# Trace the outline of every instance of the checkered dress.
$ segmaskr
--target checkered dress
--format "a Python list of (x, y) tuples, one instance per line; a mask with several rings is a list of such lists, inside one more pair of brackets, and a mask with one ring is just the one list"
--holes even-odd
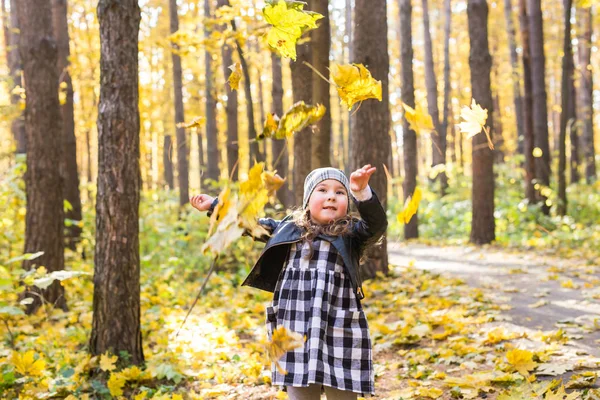
[(290, 330), (303, 334), (307, 337), (304, 347), (287, 352), (279, 361), (281, 366), (289, 372), (282, 376), (272, 362), (272, 385), (305, 387), (313, 383), (318, 383), (343, 390), (355, 392), (364, 397), (374, 396), (374, 372), (372, 358), (372, 348), (367, 321), (361, 305), (353, 291), (350, 279), (346, 273), (342, 258), (332, 244), (326, 240), (317, 237), (312, 243), (313, 251), (312, 258), (307, 242), (298, 242), (291, 245), (287, 261), (280, 275), (274, 291), (273, 304), (266, 309), (266, 322), (269, 340), (276, 326), (282, 325)]

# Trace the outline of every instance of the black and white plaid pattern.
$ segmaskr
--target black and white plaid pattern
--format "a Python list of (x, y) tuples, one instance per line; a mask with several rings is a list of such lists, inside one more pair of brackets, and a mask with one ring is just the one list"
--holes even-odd
[[(303, 208), (306, 208), (311, 195), (316, 186), (321, 182), (328, 179), (336, 180), (343, 184), (346, 190), (348, 196), (350, 196), (350, 191), (348, 178), (346, 176), (341, 170), (330, 167), (325, 167), (316, 169), (310, 172), (305, 179), (304, 185), (303, 204)], [(350, 201), (349, 197), (347, 201)]]
[(307, 386), (312, 383), (320, 383), (324, 385), (358, 393), (365, 398), (374, 395), (374, 374), (371, 342), (367, 321), (360, 302), (353, 292), (350, 280), (345, 272), (342, 258), (333, 246), (328, 241), (317, 238), (313, 242), (313, 253), (309, 260), (310, 252), (306, 242), (301, 248), (301, 243), (292, 244), (286, 265), (282, 271), (274, 291), (273, 303), (266, 311), (267, 332), (270, 340), (275, 326), (282, 325), (288, 329), (306, 335), (307, 339), (303, 347), (287, 352), (280, 360), (280, 365), (288, 372), (287, 376), (280, 374), (272, 362), (272, 384), (284, 386)]

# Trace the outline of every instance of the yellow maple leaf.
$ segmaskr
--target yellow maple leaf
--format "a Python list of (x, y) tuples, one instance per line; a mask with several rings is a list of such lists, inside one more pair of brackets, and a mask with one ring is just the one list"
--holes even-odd
[(296, 43), (303, 33), (308, 30), (317, 28), (316, 21), (324, 17), (323, 15), (313, 12), (303, 11), (304, 3), (297, 2), (289, 4), (285, 0), (280, 0), (266, 5), (263, 9), (263, 15), (265, 19), (272, 27), (266, 35), (266, 39), (268, 46), (281, 56), (296, 60)]
[(112, 396), (120, 396), (124, 394), (122, 389), (126, 382), (126, 379), (119, 373), (112, 373), (108, 381), (107, 382), (107, 386)]
[(409, 124), (411, 129), (415, 131), (416, 134), (431, 132), (435, 129), (432, 118), (420, 105), (417, 105), (415, 109), (402, 102), (402, 105), (405, 111), (404, 115)]
[(460, 117), (464, 120), (458, 124), (460, 131), (467, 134), (467, 138), (469, 139), (480, 133), (483, 129), (486, 135), (490, 149), (494, 150), (494, 146), (491, 140), (489, 129), (486, 125), (488, 114), (487, 109), (483, 109), (480, 105), (476, 103), (475, 99), (472, 99), (471, 107), (463, 106), (462, 108)]
[(405, 223), (405, 224), (409, 223), (413, 216), (417, 213), (418, 207), (422, 197), (422, 193), (420, 188), (416, 187), (413, 193), (413, 195), (406, 199), (405, 203), (404, 208), (397, 216), (397, 220), (401, 223)]
[(264, 171), (262, 175), (266, 190), (268, 191), (269, 196), (275, 195), (276, 191), (282, 187), (286, 180), (286, 178), (283, 178), (276, 173), (276, 171)]
[(279, 325), (273, 332), (271, 341), (268, 342), (266, 346), (269, 359), (276, 364), (277, 369), (281, 374), (286, 375), (287, 371), (280, 366), (279, 360), (286, 352), (303, 346), (306, 339), (306, 336), (296, 332), (291, 331), (282, 325)]
[(355, 103), (372, 98), (382, 101), (382, 86), (381, 82), (374, 79), (368, 69), (362, 64), (351, 64), (343, 65), (333, 64), (331, 71), (332, 78), (337, 88), (341, 100), (341, 104), (345, 104), (350, 110)]
[(21, 375), (28, 376), (42, 376), (45, 368), (45, 361), (39, 357), (36, 361), (35, 358), (35, 353), (32, 349), (23, 354), (22, 355), (15, 351), (13, 351), (12, 356), (12, 362), (16, 369)]
[(126, 381), (136, 381), (143, 377), (144, 372), (138, 367), (137, 366), (134, 366), (121, 370), (120, 373)]
[(529, 376), (529, 371), (531, 371), (538, 365), (533, 359), (533, 355), (532, 351), (517, 349), (507, 351), (506, 355), (508, 362), (514, 369), (526, 377)]
[(228, 67), (232, 72), (231, 73), (228, 78), (228, 82), (230, 86), (231, 90), (238, 90), (239, 88), (239, 83), (242, 77), (242, 68), (240, 63), (237, 62), (232, 65)]
[(204, 125), (206, 118), (202, 116), (198, 116), (200, 117), (196, 117), (190, 122), (184, 122), (178, 123), (177, 122), (176, 127), (181, 128), (189, 128), (200, 127)]
[(146, 399), (148, 393), (145, 390), (139, 393), (140, 394), (135, 395), (134, 400), (141, 400)]
[(316, 123), (324, 116), (326, 108), (322, 105), (318, 104), (315, 106), (305, 104), (302, 100), (294, 104), (282, 117), (279, 122), (278, 128), (275, 134), (275, 139), (282, 139), (291, 137), (294, 133), (302, 130), (308, 126)]
[(110, 356), (106, 353), (101, 355), (100, 360), (100, 369), (103, 371), (111, 371), (115, 369), (116, 368), (115, 364), (118, 359), (118, 356), (114, 355), (115, 356)]
[(544, 398), (546, 400), (576, 400), (581, 398), (581, 393), (577, 392), (572, 392), (574, 393), (567, 394), (565, 390), (565, 386), (561, 386), (554, 392), (551, 390), (547, 392)]
[(269, 138), (273, 137), (277, 130), (279, 123), (280, 119), (277, 115), (273, 113), (269, 113), (266, 118), (263, 129), (262, 133), (257, 139)]

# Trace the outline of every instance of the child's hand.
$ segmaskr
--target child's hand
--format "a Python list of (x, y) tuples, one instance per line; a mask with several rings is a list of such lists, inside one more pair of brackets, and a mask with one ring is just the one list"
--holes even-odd
[(190, 198), (190, 202), (192, 206), (200, 211), (207, 211), (209, 210), (211, 205), (215, 198), (205, 194), (199, 194), (201, 195), (196, 195)]
[(368, 164), (360, 168), (353, 172), (350, 176), (350, 189), (355, 192), (358, 192), (364, 189), (368, 184), (371, 175), (376, 171), (376, 167), (372, 167)]

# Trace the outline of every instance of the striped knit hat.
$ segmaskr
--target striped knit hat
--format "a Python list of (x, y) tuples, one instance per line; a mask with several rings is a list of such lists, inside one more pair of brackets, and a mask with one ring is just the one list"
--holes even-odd
[(318, 168), (309, 173), (306, 178), (304, 184), (303, 208), (304, 210), (307, 206), (311, 195), (316, 186), (321, 182), (328, 179), (336, 180), (343, 184), (346, 190), (348, 198), (348, 203), (350, 200), (350, 192), (348, 179), (342, 171), (338, 169), (330, 167), (326, 167), (324, 168)]

